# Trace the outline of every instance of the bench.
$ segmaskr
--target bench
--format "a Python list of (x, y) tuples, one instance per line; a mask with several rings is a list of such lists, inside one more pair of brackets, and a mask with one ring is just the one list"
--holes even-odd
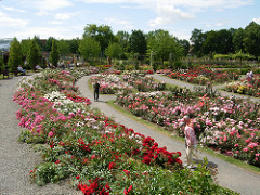
[(3, 78), (3, 80), (6, 75), (9, 79), (9, 72), (10, 74), (9, 70), (2, 70)]
[(14, 76), (18, 76), (19, 72), (20, 73), (23, 75), (24, 75), (23, 72), (23, 71), (18, 70), (14, 70), (14, 72), (13, 70)]

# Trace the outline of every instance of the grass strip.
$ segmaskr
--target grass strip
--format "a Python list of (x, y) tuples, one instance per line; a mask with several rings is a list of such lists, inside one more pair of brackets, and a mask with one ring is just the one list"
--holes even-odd
[[(127, 110), (116, 104), (114, 100), (110, 100), (112, 101), (108, 101), (107, 104), (115, 109), (122, 114), (134, 120), (139, 122), (145, 126), (149, 128), (164, 134), (172, 139), (183, 143), (185, 142), (184, 138), (182, 138), (177, 135), (172, 135), (172, 133), (159, 126), (154, 123), (147, 121), (139, 117), (137, 117), (133, 115)], [(239, 160), (231, 157), (220, 154), (207, 147), (198, 147), (199, 152), (200, 151), (221, 159), (229, 163), (238, 167), (249, 171), (258, 174), (260, 174), (260, 168), (253, 166), (249, 165), (244, 161)]]

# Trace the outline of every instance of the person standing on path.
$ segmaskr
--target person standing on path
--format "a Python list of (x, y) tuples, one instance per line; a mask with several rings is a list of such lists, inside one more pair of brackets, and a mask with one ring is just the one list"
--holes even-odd
[(94, 101), (99, 101), (99, 97), (100, 83), (99, 82), (95, 82), (94, 87)]
[(185, 138), (186, 154), (187, 164), (187, 168), (193, 168), (193, 163), (192, 156), (194, 151), (197, 144), (196, 136), (195, 133), (193, 120), (188, 116), (187, 115), (185, 116), (184, 117), (185, 126), (184, 131)]

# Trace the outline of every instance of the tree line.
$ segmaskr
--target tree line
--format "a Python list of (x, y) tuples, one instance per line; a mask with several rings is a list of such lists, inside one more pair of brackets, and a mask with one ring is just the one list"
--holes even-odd
[(142, 60), (148, 57), (151, 62), (161, 62), (162, 65), (165, 61), (171, 62), (180, 60), (182, 56), (186, 56), (190, 52), (198, 57), (206, 55), (218, 54), (245, 53), (256, 56), (260, 56), (260, 25), (252, 21), (246, 28), (230, 29), (223, 29), (216, 31), (212, 30), (204, 32), (196, 28), (192, 31), (192, 35), (190, 41), (183, 39), (179, 39), (169, 34), (169, 31), (161, 29), (150, 31), (146, 34), (141, 30), (132, 30), (130, 34), (128, 31), (118, 31), (115, 35), (110, 26), (104, 25), (98, 26), (94, 24), (89, 24), (84, 28), (82, 38), (78, 38), (69, 40), (57, 40), (51, 36), (47, 40), (43, 41), (38, 37), (34, 37), (34, 39), (26, 39), (19, 42), (15, 38), (11, 45), (9, 64), (10, 67), (15, 67), (22, 62), (25, 57), (30, 67), (33, 68), (40, 62), (42, 52), (51, 52), (50, 60), (55, 66), (60, 56), (64, 56), (71, 54), (81, 55), (85, 60), (89, 60), (94, 57), (108, 58), (108, 63), (113, 58), (125, 60), (131, 58), (137, 61)]
[(223, 29), (216, 31), (212, 30), (204, 32), (201, 30), (195, 28), (192, 32), (191, 40), (192, 44), (192, 53), (199, 57), (206, 55), (210, 55), (213, 53), (222, 54), (241, 53), (241, 52), (250, 54), (256, 57), (260, 55), (260, 25), (252, 21), (246, 28), (242, 28), (234, 29), (235, 28), (227, 29)]

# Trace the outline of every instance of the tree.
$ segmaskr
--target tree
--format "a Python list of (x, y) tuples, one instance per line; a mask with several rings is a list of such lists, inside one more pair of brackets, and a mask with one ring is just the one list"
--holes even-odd
[(9, 67), (12, 71), (17, 69), (17, 66), (22, 64), (22, 52), (20, 43), (18, 42), (16, 38), (15, 37), (11, 44), (10, 52), (9, 61), (8, 63)]
[(90, 24), (84, 28), (83, 37), (84, 38), (91, 37), (93, 38), (100, 43), (102, 53), (103, 52), (104, 52), (106, 48), (107, 48), (110, 41), (114, 41), (115, 39), (115, 35), (114, 37), (113, 33), (112, 28), (106, 25), (97, 26), (94, 24)]
[(21, 46), (22, 54), (23, 56), (27, 56), (29, 49), (30, 41), (32, 40), (28, 39), (25, 39), (21, 41)]
[(30, 41), (28, 55), (27, 61), (29, 66), (30, 66), (30, 68), (34, 70), (36, 65), (38, 65), (40, 60), (38, 59), (40, 59), (40, 55), (39, 46), (37, 46), (37, 43), (35, 39), (34, 39)]
[(121, 59), (127, 59), (127, 54), (129, 50), (129, 38), (130, 36), (128, 32), (126, 31), (118, 31), (116, 35), (116, 40), (121, 46), (123, 50), (121, 57)]
[(254, 22), (251, 22), (245, 29), (245, 36), (244, 41), (245, 51), (246, 51), (253, 55), (258, 56), (260, 55), (260, 25)]
[(198, 56), (202, 56), (202, 55), (204, 52), (204, 48), (203, 48), (205, 40), (206, 40), (206, 35), (203, 33), (201, 32), (203, 31), (195, 28), (192, 32), (192, 34), (191, 39), (190, 39), (193, 44), (192, 49), (193, 47), (192, 52)]
[(121, 55), (123, 50), (120, 44), (116, 42), (110, 42), (107, 49), (105, 51), (106, 56), (108, 56), (110, 58), (115, 58), (119, 56), (120, 53)]
[(77, 38), (78, 39), (73, 39), (68, 41), (69, 47), (69, 53), (75, 54), (79, 54), (79, 44), (80, 40)]
[(59, 55), (58, 56), (57, 44), (55, 39), (53, 39), (52, 42), (52, 50), (50, 54), (50, 62), (53, 64), (51, 65), (57, 66)]
[(142, 56), (144, 56), (146, 52), (147, 48), (147, 44), (144, 34), (143, 36), (143, 32), (140, 30), (132, 30), (132, 33), (129, 38), (129, 50), (132, 54), (136, 53)]
[(183, 48), (181, 44), (177, 42), (176, 38), (173, 37), (169, 35), (169, 32), (164, 30), (156, 30), (156, 31), (148, 33), (147, 48), (147, 54), (153, 58), (153, 54), (154, 55), (160, 60), (162, 65), (164, 64), (164, 61), (169, 59), (170, 54), (172, 54), (175, 59), (177, 59), (183, 56)]
[(204, 54), (208, 54), (212, 52), (214, 52), (222, 54), (226, 54), (234, 52), (232, 40), (233, 34), (233, 29), (228, 30), (224, 29), (220, 29), (222, 30), (216, 31), (213, 30), (206, 32), (206, 37), (205, 41), (203, 45), (204, 50)]
[(245, 30), (242, 28), (238, 28), (240, 29), (236, 29), (233, 36), (233, 46), (235, 51), (237, 52), (241, 50), (243, 51), (245, 50), (244, 46)]
[(44, 43), (40, 38), (40, 37), (35, 36), (34, 39), (36, 42), (40, 51), (43, 51), (44, 47)]
[(57, 48), (60, 55), (64, 57), (65, 55), (69, 54), (69, 45), (68, 41), (61, 39), (63, 40), (57, 41)]
[(51, 52), (52, 48), (52, 41), (55, 39), (53, 37), (49, 37), (47, 41), (45, 43), (43, 47), (43, 51), (50, 52)]
[(181, 44), (183, 48), (183, 54), (186, 56), (188, 53), (191, 47), (191, 45), (189, 41), (185, 39), (181, 39), (176, 41)]
[(101, 49), (100, 43), (93, 38), (89, 37), (85, 38), (84, 37), (81, 41), (80, 39), (79, 47), (79, 51), (84, 58), (87, 59), (91, 56), (95, 56), (99, 54)]

